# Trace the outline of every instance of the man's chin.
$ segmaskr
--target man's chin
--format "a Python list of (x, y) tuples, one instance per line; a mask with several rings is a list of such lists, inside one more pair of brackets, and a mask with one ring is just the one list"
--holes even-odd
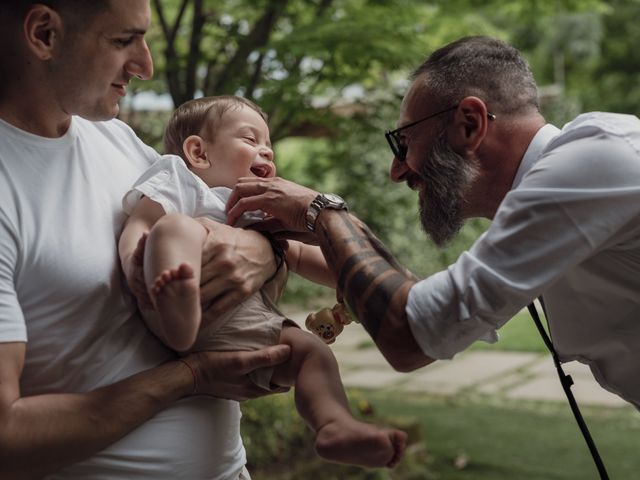
[(119, 105), (117, 104), (107, 106), (99, 107), (94, 108), (89, 110), (79, 112), (75, 114), (87, 120), (92, 121), (106, 121), (111, 120), (116, 117), (119, 113), (120, 109)]
[(460, 220), (451, 220), (447, 222), (433, 222), (432, 220), (425, 218), (423, 214), (421, 214), (421, 223), (423, 230), (430, 239), (440, 248), (446, 247), (457, 235), (465, 223)]

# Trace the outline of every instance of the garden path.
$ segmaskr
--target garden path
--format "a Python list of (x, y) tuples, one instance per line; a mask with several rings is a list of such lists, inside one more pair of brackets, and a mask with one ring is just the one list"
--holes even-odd
[[(392, 392), (413, 392), (445, 396), (478, 395), (498, 397), (515, 401), (522, 400), (567, 402), (549, 354), (487, 350), (462, 352), (453, 359), (440, 361), (411, 373), (400, 373), (393, 370), (374, 346), (365, 330), (358, 324), (352, 324), (346, 327), (331, 347), (339, 363), (343, 381), (346, 387), (368, 389), (383, 389)], [(580, 405), (616, 407), (630, 406), (623, 399), (599, 387), (587, 366), (574, 361), (563, 365), (567, 374), (571, 375), (574, 381), (573, 392)], [(286, 312), (288, 316), (303, 326), (308, 312)]]

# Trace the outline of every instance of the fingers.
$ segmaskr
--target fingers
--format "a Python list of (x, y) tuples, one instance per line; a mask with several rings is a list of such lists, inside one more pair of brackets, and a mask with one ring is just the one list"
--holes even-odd
[(227, 212), (227, 225), (235, 225), (238, 220), (242, 215), (244, 213), (248, 211), (262, 210), (269, 213), (265, 207), (265, 203), (263, 199), (262, 195), (258, 195), (245, 198), (240, 198), (234, 202), (233, 206), (229, 208), (232, 204), (230, 202), (226, 205), (229, 209)]
[(246, 352), (239, 352), (238, 354), (244, 356), (241, 360), (242, 366), (241, 371), (245, 373), (245, 374), (260, 368), (273, 367), (281, 364), (288, 360), (290, 355), (290, 345), (280, 344), (258, 350)]
[(306, 187), (278, 177), (265, 178), (246, 177), (239, 179), (227, 203), (227, 223), (231, 225), (235, 224), (244, 212), (256, 210), (261, 210), (271, 217), (277, 218), (287, 230), (305, 231), (305, 216), (308, 206), (318, 193)]
[[(264, 395), (271, 392), (266, 391), (252, 382), (248, 374), (256, 369), (278, 365), (288, 360), (291, 348), (287, 345), (276, 345), (255, 351), (217, 352), (200, 352), (189, 355), (188, 359), (198, 376), (199, 393), (207, 394), (220, 398), (226, 398), (240, 401)], [(277, 390), (283, 392), (289, 390), (284, 387)]]
[(144, 232), (138, 241), (132, 257), (134, 264), (139, 265), (143, 265), (144, 254), (146, 243), (148, 236), (148, 232)]
[(246, 228), (253, 229), (259, 231), (267, 231), (273, 233), (278, 233), (286, 230), (281, 220), (274, 218), (268, 217), (263, 220), (257, 223), (251, 225)]
[[(197, 218), (196, 220), (204, 226), (208, 232), (202, 250), (201, 286), (209, 283), (219, 277), (223, 277), (233, 271), (234, 265), (232, 256), (233, 250), (237, 240), (238, 232), (233, 228), (205, 218)], [(203, 297), (203, 300), (210, 300), (213, 296), (212, 294), (207, 297)], [(216, 290), (215, 295), (221, 292)]]
[(237, 290), (229, 290), (216, 297), (207, 305), (205, 310), (202, 313), (202, 318), (203, 326), (207, 325), (238, 304), (249, 296), (249, 294), (244, 295), (239, 293)]
[(407, 440), (408, 436), (407, 436), (406, 432), (400, 431), (396, 431), (391, 434), (391, 439), (394, 449), (394, 454), (391, 460), (385, 465), (389, 468), (394, 468), (400, 461), (404, 455), (406, 448)]
[(141, 278), (136, 281), (135, 287), (132, 290), (136, 298), (138, 305), (140, 309), (150, 309), (154, 308), (146, 286), (143, 279)]
[(227, 216), (227, 224), (234, 225), (244, 212), (259, 209), (257, 208), (251, 208), (251, 204), (261, 203), (255, 199), (268, 190), (268, 183), (274, 179), (265, 179), (259, 182), (252, 177), (245, 177), (238, 180), (227, 202), (226, 208)]
[(286, 239), (296, 241), (310, 245), (319, 245), (318, 237), (315, 233), (309, 232), (293, 232), (290, 231), (286, 232), (282, 232)]
[(201, 275), (200, 293), (202, 302), (210, 302), (211, 314), (216, 315), (222, 313), (227, 309), (247, 299), (261, 284), (250, 280), (250, 274), (239, 270), (238, 264), (241, 260), (234, 257), (227, 252), (222, 252), (217, 255), (214, 261), (210, 261), (202, 266)]
[(218, 245), (212, 244), (206, 244), (202, 254), (201, 279), (201, 293), (203, 296), (203, 300), (210, 300), (224, 291), (228, 286), (225, 287), (224, 280), (234, 283), (234, 279), (230, 277), (234, 270), (233, 257), (229, 251)]

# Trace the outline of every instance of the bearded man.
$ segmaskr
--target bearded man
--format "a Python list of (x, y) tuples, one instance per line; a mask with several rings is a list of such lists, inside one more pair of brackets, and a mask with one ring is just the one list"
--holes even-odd
[(441, 245), (454, 236), (466, 218), (483, 217), (493, 220), (489, 229), (447, 269), (420, 280), (401, 267), (358, 219), (348, 213), (342, 200), (280, 179), (241, 179), (228, 203), (230, 223), (244, 211), (262, 209), (284, 230), (313, 232), (338, 280), (340, 291), (390, 364), (399, 371), (411, 371), (439, 359), (451, 358), (477, 340), (497, 341), (497, 330), (530, 302), (542, 295), (555, 348), (562, 362), (577, 360), (588, 365), (601, 386), (640, 408), (640, 230), (640, 121), (636, 116), (598, 112), (582, 114), (560, 129), (547, 123), (539, 111), (536, 84), (528, 64), (517, 49), (490, 37), (466, 37), (438, 49), (415, 71), (401, 107), (398, 128), (385, 134), (394, 155), (390, 171), (391, 181), (404, 182), (419, 194), (422, 225), (435, 242)]

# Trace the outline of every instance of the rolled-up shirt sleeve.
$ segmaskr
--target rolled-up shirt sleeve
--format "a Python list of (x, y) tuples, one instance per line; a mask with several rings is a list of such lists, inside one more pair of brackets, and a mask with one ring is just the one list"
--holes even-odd
[(23, 312), (19, 302), (15, 287), (15, 273), (17, 260), (19, 252), (17, 238), (15, 234), (15, 230), (1, 210), (0, 213), (0, 244), (2, 248), (0, 252), (0, 342), (27, 342), (27, 332)]
[(553, 141), (545, 153), (515, 190), (510, 191), (501, 205), (489, 229), (450, 267), (415, 284), (409, 294), (406, 312), (413, 335), (425, 354), (434, 359), (449, 359), (477, 340), (497, 341), (497, 330), (520, 310), (550, 287), (569, 270), (600, 250), (615, 244), (626, 234), (628, 224), (637, 224), (640, 214), (640, 161), (629, 162), (638, 155), (623, 138), (603, 132), (594, 135), (591, 127)]

